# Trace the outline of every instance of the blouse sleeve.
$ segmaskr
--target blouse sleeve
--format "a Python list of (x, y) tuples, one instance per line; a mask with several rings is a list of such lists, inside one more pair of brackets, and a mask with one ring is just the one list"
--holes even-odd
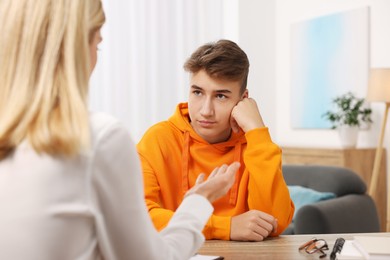
[(92, 210), (96, 218), (96, 227), (97, 243), (102, 255), (106, 259), (189, 259), (205, 241), (201, 231), (214, 209), (205, 197), (198, 195), (188, 196), (182, 203), (165, 229), (159, 234), (155, 229), (147, 212), (144, 197), (142, 178), (139, 159), (129, 133), (118, 123), (107, 127), (97, 134), (89, 175), (89, 196)]

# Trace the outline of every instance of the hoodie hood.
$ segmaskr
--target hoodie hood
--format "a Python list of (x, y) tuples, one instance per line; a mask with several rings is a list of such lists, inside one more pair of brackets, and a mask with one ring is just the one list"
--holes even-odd
[[(203, 146), (208, 146), (212, 149), (215, 149), (223, 153), (234, 152), (234, 161), (242, 162), (241, 157), (242, 147), (246, 142), (245, 133), (241, 130), (237, 133), (232, 132), (231, 136), (227, 141), (214, 144), (210, 144), (195, 132), (190, 123), (190, 119), (188, 109), (188, 103), (181, 103), (177, 105), (174, 115), (169, 118), (168, 121), (183, 134), (184, 140), (182, 158), (182, 190), (184, 194), (189, 190), (189, 167), (191, 158), (190, 153), (190, 148), (192, 145)], [(235, 205), (237, 199), (240, 176), (237, 173), (235, 182), (231, 189), (229, 203)], [(220, 165), (215, 165), (216, 167)]]

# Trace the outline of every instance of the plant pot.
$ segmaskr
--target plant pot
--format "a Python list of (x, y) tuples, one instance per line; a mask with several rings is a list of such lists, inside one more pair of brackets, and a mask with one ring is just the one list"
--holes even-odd
[(359, 128), (358, 126), (354, 126), (342, 125), (344, 126), (339, 126), (338, 129), (341, 145), (344, 148), (355, 148), (357, 144), (358, 136), (359, 132)]

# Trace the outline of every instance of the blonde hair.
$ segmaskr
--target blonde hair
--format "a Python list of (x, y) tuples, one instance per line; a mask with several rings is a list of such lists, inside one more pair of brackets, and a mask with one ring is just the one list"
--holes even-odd
[(90, 140), (90, 132), (87, 107), (88, 81), (90, 73), (90, 59), (89, 44), (95, 32), (103, 25), (105, 18), (100, 0), (0, 0), (0, 30), (3, 34), (0, 38), (0, 159), (4, 158), (18, 146), (23, 140), (27, 139), (38, 153), (71, 156), (88, 147)]

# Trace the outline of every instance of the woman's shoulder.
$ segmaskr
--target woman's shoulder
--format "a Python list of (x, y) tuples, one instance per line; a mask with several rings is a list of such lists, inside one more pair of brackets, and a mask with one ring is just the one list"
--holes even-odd
[(92, 141), (95, 145), (100, 140), (114, 135), (118, 137), (121, 136), (125, 139), (131, 140), (130, 134), (124, 125), (119, 120), (112, 116), (108, 114), (102, 113), (90, 113), (90, 122)]
[(97, 131), (114, 126), (119, 125), (121, 125), (120, 124), (119, 120), (108, 114), (104, 113), (91, 112), (90, 115), (90, 120), (91, 128), (93, 131)]

